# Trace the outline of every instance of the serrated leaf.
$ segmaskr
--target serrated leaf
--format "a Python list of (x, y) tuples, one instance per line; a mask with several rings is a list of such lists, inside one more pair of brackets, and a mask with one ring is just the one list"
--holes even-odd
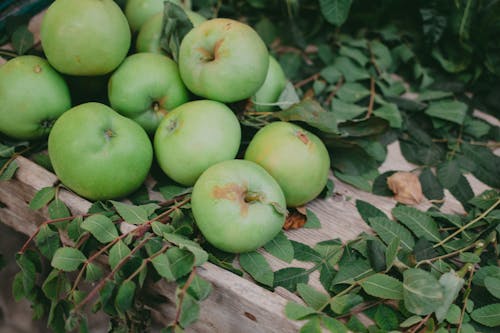
[(403, 272), (403, 290), (404, 304), (407, 310), (418, 315), (426, 315), (432, 313), (441, 306), (443, 299), (443, 290), (437, 279), (430, 273), (420, 269), (411, 268)]
[(109, 257), (108, 261), (111, 269), (115, 269), (115, 268), (121, 260), (127, 256), (131, 253), (131, 251), (125, 243), (121, 240), (112, 246), (109, 252)]
[(28, 30), (28, 25), (20, 25), (12, 34), (11, 40), (12, 42), (12, 46), (16, 52), (20, 55), (24, 54), (33, 46), (34, 42), (34, 37), (32, 32)]
[(330, 307), (333, 312), (337, 314), (343, 314), (347, 312), (354, 307), (363, 302), (363, 298), (357, 294), (352, 293), (333, 297), (330, 302)]
[(412, 207), (402, 206), (396, 206), (392, 211), (393, 216), (407, 227), (418, 237), (422, 237), (432, 242), (439, 242), (441, 239), (438, 227), (436, 223), (430, 216), (423, 212), (417, 209)]
[(111, 220), (111, 219), (101, 214), (95, 214), (88, 217), (81, 223), (81, 228), (91, 233), (99, 242), (104, 244), (108, 243), (112, 241), (119, 236), (115, 224)]
[(320, 254), (310, 247), (308, 245), (298, 242), (292, 240), (291, 243), (293, 247), (294, 251), (294, 259), (301, 261), (308, 262), (315, 262), (317, 263), (322, 261), (322, 258)]
[(66, 275), (60, 271), (55, 269), (51, 271), (43, 283), (42, 290), (46, 297), (53, 301), (58, 300), (61, 296), (66, 294), (71, 289), (71, 285)]
[(38, 191), (30, 202), (29, 207), (29, 208), (33, 210), (37, 210), (43, 207), (47, 204), (55, 197), (56, 189), (53, 187), (45, 187)]
[(440, 164), (437, 168), (437, 177), (442, 185), (446, 188), (451, 188), (457, 185), (461, 172), (458, 164), (456, 160), (451, 160)]
[(429, 106), (425, 112), (427, 115), (462, 125), (464, 121), (465, 117), (467, 113), (467, 106), (465, 103), (458, 101), (440, 101), (436, 102), (432, 102)]
[(331, 332), (334, 333), (347, 333), (348, 331), (346, 327), (343, 323), (336, 319), (330, 317), (324, 316), (321, 319), (323, 326)]
[(403, 249), (408, 251), (412, 251), (415, 244), (414, 238), (411, 234), (405, 227), (401, 225), (396, 222), (384, 217), (374, 217), (369, 219), (372, 228), (387, 245), (395, 238), (399, 238)]
[(370, 91), (363, 85), (359, 83), (355, 82), (348, 82), (341, 86), (341, 88), (337, 90), (336, 96), (345, 102), (352, 103), (358, 102), (360, 100), (370, 95)]
[(492, 295), (497, 298), (500, 298), (500, 277), (488, 276), (484, 279), (484, 284), (486, 288), (490, 293)]
[(292, 292), (296, 290), (298, 283), (307, 283), (309, 279), (309, 274), (306, 269), (297, 267), (287, 267), (274, 272), (274, 287), (280, 286)]
[(313, 287), (307, 284), (299, 283), (297, 286), (297, 292), (307, 305), (316, 310), (323, 310), (324, 306), (328, 304), (330, 297), (326, 294), (317, 290)]
[(35, 242), (37, 246), (40, 251), (47, 259), (51, 260), (54, 254), (61, 245), (58, 232), (54, 231), (47, 225), (43, 225), (40, 229), (39, 232), (35, 238)]
[[(185, 294), (183, 300), (180, 313), (179, 323), (181, 327), (185, 328), (191, 324), (198, 320), (200, 310), (200, 306), (192, 296), (188, 294)], [(179, 306), (179, 304), (176, 305)]]
[(398, 108), (396, 104), (390, 103), (388, 103), (378, 108), (373, 111), (373, 114), (378, 117), (387, 120), (389, 123), (390, 127), (395, 128), (401, 128), (402, 126), (402, 122), (401, 113)]
[(471, 171), (474, 176), (483, 182), (492, 187), (496, 188), (500, 187), (500, 171), (498, 167), (500, 163), (500, 157), (498, 156), (488, 148), (464, 143), (460, 146), (464, 155), (468, 160), (473, 162), (474, 167)]
[(400, 327), (405, 328), (407, 328), (415, 325), (416, 324), (421, 322), (423, 318), (419, 316), (414, 315), (406, 319), (402, 322), (401, 321)]
[(190, 295), (194, 297), (197, 301), (201, 301), (205, 299), (209, 296), (213, 289), (212, 284), (210, 283), (206, 280), (197, 275), (195, 275), (195, 276), (191, 282), (187, 290)]
[(386, 246), (382, 242), (382, 241), (377, 238), (369, 239), (365, 242), (366, 247), (366, 255), (368, 258), (371, 266), (375, 272), (380, 272), (386, 270), (386, 261), (385, 256)]
[(321, 333), (321, 329), (319, 317), (315, 316), (310, 319), (303, 325), (299, 331), (299, 333)]
[(398, 280), (390, 276), (378, 273), (369, 277), (361, 282), (361, 286), (366, 293), (372, 296), (385, 299), (391, 299), (398, 300), (403, 299), (403, 284)]
[(311, 126), (316, 128), (326, 133), (338, 133), (337, 122), (334, 113), (325, 111), (317, 101), (310, 99), (305, 99), (300, 102), (291, 106), (291, 107), (285, 110), (273, 113), (273, 116), (283, 121), (297, 121), (304, 122)]
[(189, 250), (182, 249), (175, 247), (171, 247), (173, 248), (168, 249), (166, 253), (170, 266), (170, 269), (175, 279), (182, 277), (188, 274), (192, 271), (194, 264), (195, 257)]
[(366, 107), (355, 104), (345, 102), (337, 98), (334, 98), (331, 103), (331, 111), (335, 116), (338, 123), (354, 119), (363, 114), (367, 111)]
[(430, 168), (426, 167), (422, 171), (419, 176), (419, 179), (422, 187), (423, 193), (427, 199), (432, 200), (440, 200), (444, 198), (444, 191), (436, 176), (432, 172)]
[(271, 287), (273, 286), (274, 275), (272, 270), (269, 264), (263, 255), (255, 251), (251, 252), (245, 253), (240, 254), (239, 261), (242, 268), (244, 270), (252, 276), (252, 278), (258, 282)]
[(65, 271), (74, 271), (87, 259), (83, 253), (77, 249), (69, 247), (62, 247), (57, 250), (54, 255), (51, 262), (52, 267)]
[(195, 265), (200, 266), (208, 260), (208, 253), (201, 248), (199, 244), (184, 237), (183, 236), (171, 233), (164, 233), (163, 236), (165, 240), (178, 246), (179, 248), (188, 250), (194, 255), (195, 259)]
[(170, 184), (169, 185), (161, 186), (159, 189), (160, 193), (161, 193), (165, 200), (170, 200), (174, 198), (191, 192), (192, 191), (192, 187), (184, 187), (176, 185)]
[(165, 253), (163, 253), (154, 257), (150, 262), (154, 265), (153, 266), (158, 273), (158, 274), (164, 278), (168, 281), (175, 281), (175, 277), (172, 271), (169, 259)]
[(306, 306), (293, 302), (288, 302), (285, 307), (285, 314), (287, 318), (294, 320), (299, 320), (303, 319), (308, 316), (317, 313), (315, 312), (317, 311), (310, 307)]
[(375, 314), (374, 319), (378, 327), (384, 330), (388, 331), (397, 330), (399, 327), (399, 320), (398, 316), (394, 310), (390, 307), (386, 305), (382, 304), (377, 307)]
[(356, 259), (348, 262), (343, 263), (339, 268), (338, 272), (333, 281), (333, 285), (342, 284), (350, 284), (363, 278), (373, 273), (374, 271), (370, 266), (367, 260), (360, 259)]
[(319, 219), (315, 213), (311, 210), (307, 208), (306, 211), (306, 224), (302, 227), (305, 228), (313, 229), (317, 229), (321, 228), (321, 223)]
[(458, 177), (458, 181), (456, 185), (448, 188), (450, 192), (463, 206), (467, 207), (468, 203), (468, 201), (474, 197), (474, 193), (467, 179), (463, 174)]
[(344, 252), (344, 247), (340, 241), (336, 240), (328, 240), (321, 242), (317, 243), (314, 249), (317, 253), (319, 253), (324, 260), (332, 267), (338, 263), (342, 256)]
[(123, 314), (127, 311), (133, 306), (134, 296), (136, 288), (136, 284), (133, 281), (127, 280), (120, 285), (115, 300), (115, 306), (118, 311)]
[(387, 246), (387, 248), (385, 254), (386, 266), (386, 270), (389, 271), (397, 257), (397, 256), (399, 249), (400, 242), (399, 237), (396, 237), (391, 240)]
[(320, 8), (322, 14), (328, 22), (336, 26), (341, 26), (346, 20), (349, 14), (350, 9), (352, 4), (352, 0), (320, 0)]
[(101, 267), (97, 264), (90, 262), (86, 267), (86, 271), (85, 280), (90, 281), (88, 282), (93, 282), (97, 281), (101, 279), (103, 275), (103, 271)]
[(464, 278), (459, 277), (455, 272), (452, 271), (445, 273), (440, 277), (439, 282), (442, 287), (443, 291), (443, 299), (441, 304), (435, 311), (436, 318), (438, 322), (442, 322), (446, 317), (451, 305), (454, 303), (461, 289), (464, 284)]
[(500, 326), (500, 303), (493, 303), (495, 304), (490, 304), (475, 310), (470, 314), (473, 320), (483, 325), (490, 327), (495, 327)]
[[(343, 75), (347, 83), (348, 82), (352, 82), (371, 78), (368, 71), (357, 64), (356, 64), (350, 59), (346, 57), (340, 56), (334, 60), (334, 65)], [(340, 1), (346, 1), (342, 0)], [(352, 0), (347, 0), (350, 1)]]
[(56, 198), (48, 205), (48, 212), (51, 219), (55, 219), (64, 218), (71, 216), (69, 209), (67, 207), (60, 199)]
[(370, 225), (370, 218), (377, 217), (387, 218), (386, 214), (376, 207), (369, 203), (365, 201), (358, 199), (355, 204), (358, 211), (358, 212), (364, 221), (369, 225)]
[[(149, 208), (149, 210), (142, 206), (138, 206), (127, 204), (121, 202), (115, 201), (111, 201), (111, 202), (120, 216), (124, 219), (125, 222), (133, 224), (142, 224), (148, 221), (150, 216), (152, 212)], [(155, 204), (151, 204), (153, 208), (153, 211), (160, 206)]]
[(274, 238), (266, 244), (264, 246), (265, 250), (274, 256), (288, 263), (292, 261), (294, 257), (294, 252), (293, 247), (291, 242), (284, 233), (283, 231), (280, 231), (275, 238)]
[(360, 65), (364, 67), (369, 61), (369, 59), (367, 55), (361, 50), (360, 49), (344, 45), (341, 45), (339, 52), (340, 55), (348, 57), (354, 60)]

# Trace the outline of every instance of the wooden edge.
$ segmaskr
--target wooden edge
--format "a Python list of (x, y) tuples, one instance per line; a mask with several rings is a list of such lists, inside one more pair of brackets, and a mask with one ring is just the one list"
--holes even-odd
[[(187, 330), (191, 332), (291, 332), (298, 331), (301, 323), (287, 319), (284, 313), (284, 308), (288, 300), (249, 281), (210, 263), (206, 263), (197, 269), (199, 275), (211, 283), (214, 289), (211, 295), (201, 305), (200, 319)], [(29, 202), (37, 191), (42, 188), (55, 185), (58, 181), (55, 175), (27, 159), (23, 157), (17, 157), (16, 161), (19, 166), (14, 179), (0, 183), (0, 201), (5, 207), (0, 209), (0, 221), (18, 231), (29, 236), (34, 233), (38, 225), (49, 218), (46, 208), (35, 212), (29, 208)], [(175, 285), (162, 281), (154, 285), (154, 290), (171, 300), (158, 311), (161, 320), (167, 323), (175, 317)], [(89, 202), (68, 191), (61, 190), (60, 198), (74, 214), (85, 213), (90, 206)]]

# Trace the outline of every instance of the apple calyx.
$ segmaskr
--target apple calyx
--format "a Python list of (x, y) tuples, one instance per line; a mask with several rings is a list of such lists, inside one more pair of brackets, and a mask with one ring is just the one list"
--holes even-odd
[(48, 130), (52, 128), (55, 122), (55, 119), (43, 119), (40, 123), (40, 127), (45, 130)]
[(201, 47), (197, 49), (202, 55), (203, 56), (199, 59), (202, 61), (207, 63), (210, 62), (217, 60), (219, 57), (219, 50), (224, 40), (224, 38), (223, 38), (216, 41), (213, 48), (213, 51), (211, 51)]
[(111, 140), (111, 138), (115, 136), (115, 134), (111, 128), (109, 128), (104, 131), (104, 135), (107, 141)]
[(164, 116), (165, 115), (168, 113), (167, 110), (162, 107), (162, 106), (165, 102), (166, 98), (166, 96), (157, 101), (158, 100), (156, 100), (152, 102), (151, 107), (154, 112), (158, 114), (158, 113)]
[(40, 65), (38, 64), (34, 66), (33, 71), (38, 74), (39, 73), (43, 72), (42, 71), (42, 69)]

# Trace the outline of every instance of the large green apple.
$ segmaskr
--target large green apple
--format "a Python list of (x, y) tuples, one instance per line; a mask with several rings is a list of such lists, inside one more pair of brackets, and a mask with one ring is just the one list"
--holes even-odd
[(248, 25), (229, 19), (211, 19), (194, 28), (186, 34), (181, 43), (179, 54), (179, 67), (182, 79), (190, 91), (198, 95), (206, 98), (223, 102), (233, 102), (245, 99), (251, 96), (258, 90), (265, 80), (269, 63), (269, 54), (265, 44), (256, 32)]
[(149, 133), (153, 135), (161, 120), (167, 112), (188, 101), (188, 93), (180, 77), (176, 63), (165, 55), (149, 53), (138, 53), (128, 57), (113, 74), (109, 80), (108, 89), (109, 100), (113, 109), (139, 123)]
[(252, 162), (243, 160), (232, 160), (219, 163), (206, 170), (197, 181), (192, 191), (192, 210), (197, 226), (210, 244), (224, 251), (236, 253), (252, 251), (262, 246), (274, 238), (280, 231), (285, 221), (286, 212), (284, 195), (279, 185), (268, 172), (258, 165)]
[(287, 83), (287, 79), (283, 70), (278, 62), (274, 57), (270, 56), (268, 69), (265, 81), (253, 97), (253, 101), (255, 102), (255, 107), (256, 111), (272, 111), (274, 107), (271, 105), (264, 105), (266, 104), (273, 103), (277, 102), (281, 94), (285, 88)]
[(0, 67), (0, 132), (17, 139), (37, 139), (47, 135), (56, 119), (64, 112), (71, 108), (71, 102), (69, 90), (64, 80), (49, 64), (46, 60), (36, 56), (20, 56), (9, 61)]
[[(160, 39), (162, 34), (163, 20), (163, 13), (158, 13), (152, 17), (147, 20), (142, 26), (137, 36), (136, 45), (136, 52), (166, 53), (162, 49), (160, 45)], [(195, 12), (191, 11), (185, 11), (193, 26), (197, 26), (207, 19)]]
[(122, 197), (132, 192), (142, 184), (148, 173), (152, 162), (153, 154), (152, 145), (145, 131), (135, 122), (119, 114), (107, 106), (97, 103), (86, 103), (75, 107), (63, 114), (56, 122), (49, 136), (48, 145), (49, 156), (56, 174), (63, 184), (78, 194), (92, 200), (102, 200)]
[(43, 19), (41, 27), (41, 40), (44, 51), (50, 64), (60, 72), (71, 75), (80, 75), (84, 76), (103, 75), (112, 71), (120, 64), (127, 54), (131, 43), (131, 35), (126, 18), (117, 4), (112, 0), (56, 0), (48, 9)]
[[(128, 0), (126, 4), (125, 10), (125, 14), (129, 23), (130, 27), (132, 31), (138, 31), (147, 20), (151, 17), (158, 13), (163, 12), (165, 0)], [(167, 0), (173, 3), (180, 5), (180, 0)]]
[(166, 115), (160, 124), (154, 138), (154, 148), (157, 161), (164, 172), (171, 178), (179, 183), (186, 185), (193, 185), (201, 174), (210, 166), (219, 162), (232, 159), (237, 155), (241, 138), (241, 130), (239, 122), (233, 112), (225, 105), (215, 101), (201, 100), (183, 104)]
[(315, 135), (294, 124), (286, 122), (274, 122), (259, 130), (251, 141), (245, 153), (245, 159), (258, 163), (275, 178), (283, 190), (289, 207), (301, 206), (315, 198), (322, 190), (327, 183), (330, 166), (330, 160), (328, 152), (322, 141)]

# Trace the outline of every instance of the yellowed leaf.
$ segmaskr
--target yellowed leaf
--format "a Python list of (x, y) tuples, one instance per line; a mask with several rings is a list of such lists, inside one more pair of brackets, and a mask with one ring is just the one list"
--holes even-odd
[(387, 184), (389, 188), (394, 194), (394, 199), (399, 202), (406, 204), (413, 205), (418, 204), (422, 201), (423, 197), (422, 188), (418, 176), (410, 172), (397, 172), (387, 178)]

